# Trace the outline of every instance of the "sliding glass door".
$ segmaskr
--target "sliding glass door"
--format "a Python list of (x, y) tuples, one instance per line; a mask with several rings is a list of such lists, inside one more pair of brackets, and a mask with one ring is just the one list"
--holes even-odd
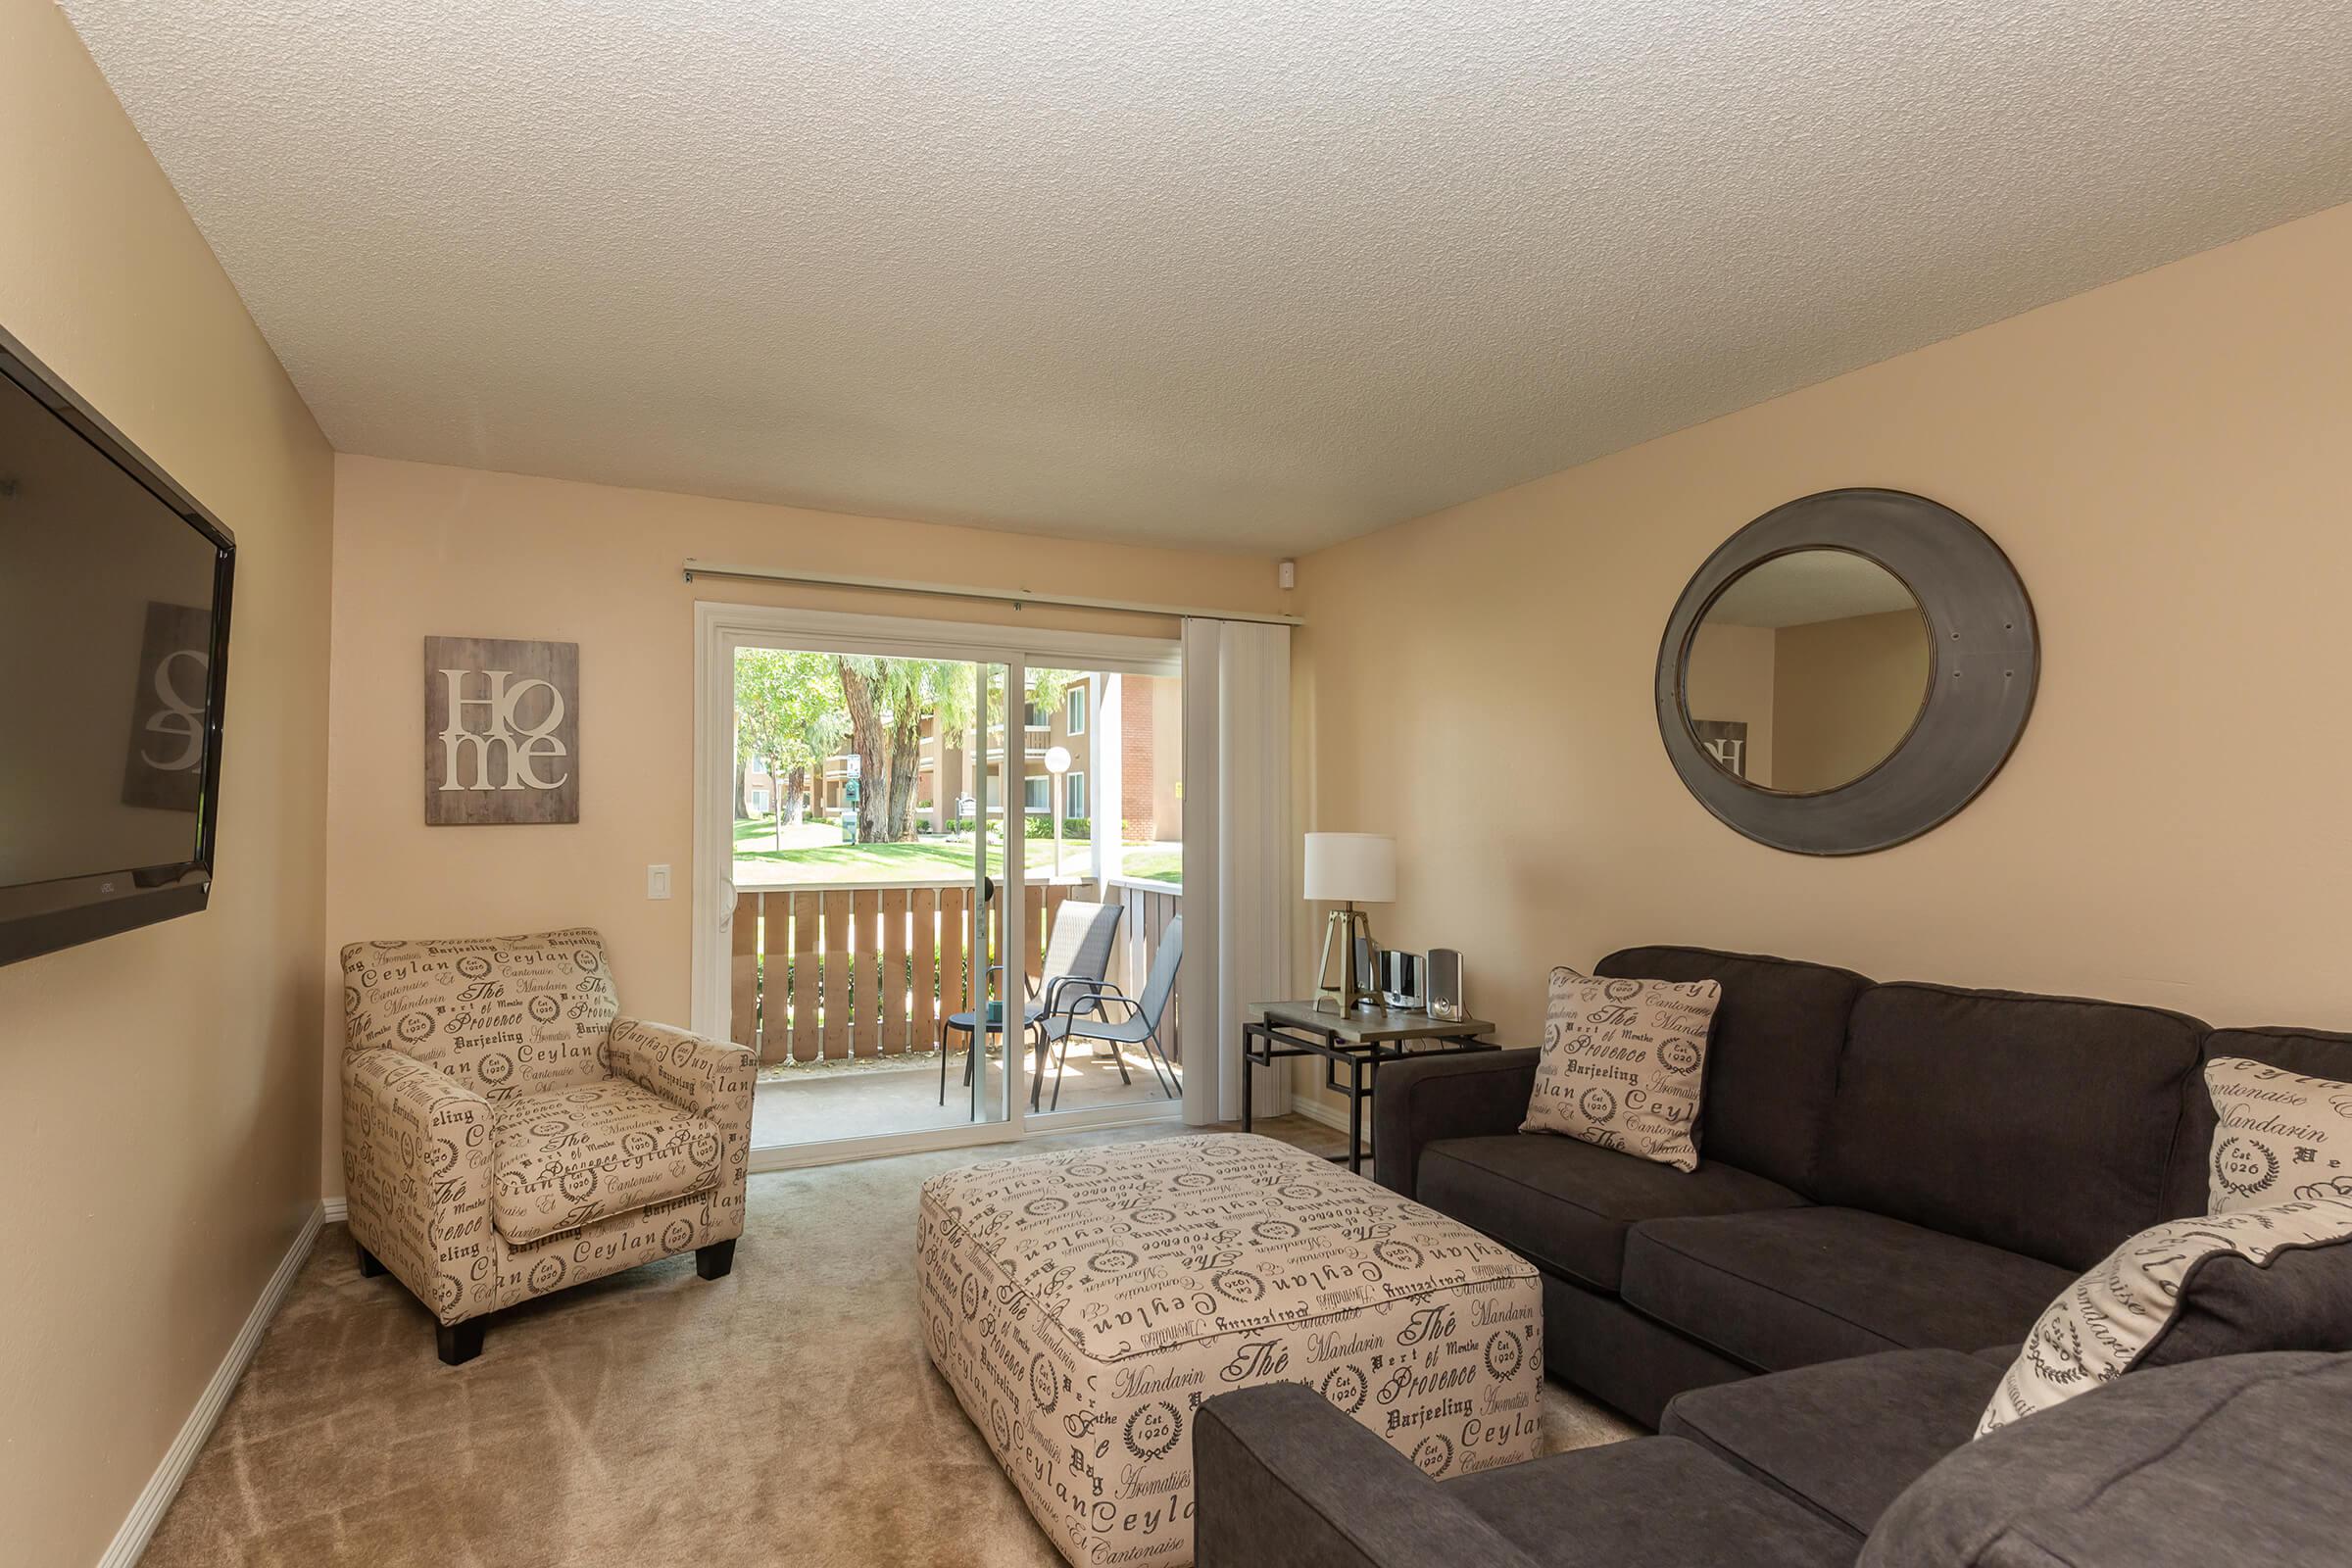
[(984, 627), (708, 605), (699, 607), (695, 1026), (753, 1046), (761, 1060), (754, 1126), (757, 1168), (773, 1168), (1179, 1113), (1183, 1045), (1172, 981), (1182, 932), (1181, 690), (1174, 645), (1145, 639), (1020, 636)]
[[(1027, 953), (1040, 955), (1031, 972), (1053, 1002), (1043, 1025), (1033, 1115), (1041, 1125), (1067, 1125), (1171, 1107), (1180, 1099), (1184, 1034), (1172, 984), (1182, 943), (1183, 866), (1182, 680), (1174, 665), (1110, 668), (1092, 662), (1029, 664), (1022, 806), (1030, 847)], [(1078, 938), (1087, 926), (1105, 935), (1092, 952)]]
[(1004, 661), (943, 656), (943, 651), (753, 633), (732, 637), (712, 670), (723, 724), (705, 740), (724, 756), (725, 801), (703, 803), (727, 825), (706, 882), (716, 890), (718, 931), (703, 963), (724, 962), (726, 1035), (757, 1050), (761, 1064), (755, 1107), (755, 1148), (882, 1150), (1003, 1122), (1014, 1112), (1005, 1041), (1019, 1042), (1023, 1021), (1001, 965), (1004, 914), (1018, 895), (1003, 873), (1009, 813), (1004, 781), (989, 764), (986, 738), (1014, 676)]

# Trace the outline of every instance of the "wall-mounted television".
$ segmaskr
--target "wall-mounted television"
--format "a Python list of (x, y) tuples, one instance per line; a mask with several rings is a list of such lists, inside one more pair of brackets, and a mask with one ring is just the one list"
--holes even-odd
[(234, 539), (227, 529), (3, 330), (0, 334), (0, 964), (204, 909), (216, 859)]

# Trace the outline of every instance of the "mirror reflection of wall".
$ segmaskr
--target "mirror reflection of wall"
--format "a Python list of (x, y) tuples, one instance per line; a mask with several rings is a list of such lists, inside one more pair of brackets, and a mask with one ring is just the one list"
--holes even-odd
[(1865, 774), (1891, 754), (1909, 732), (1926, 699), (1932, 662), (1926, 624), (1917, 602), (1899, 578), (1864, 557), (1845, 550), (1814, 548), (1772, 557), (1734, 580), (1709, 606), (1690, 641), (1683, 686), (1685, 717), (1717, 765), (1758, 787), (1798, 795), (1838, 788)]

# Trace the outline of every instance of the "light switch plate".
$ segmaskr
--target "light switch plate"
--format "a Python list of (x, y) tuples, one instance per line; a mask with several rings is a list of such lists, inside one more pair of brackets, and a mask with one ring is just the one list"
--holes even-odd
[(671, 896), (671, 883), (670, 866), (666, 864), (653, 864), (648, 866), (647, 883), (647, 896), (649, 900), (668, 900)]

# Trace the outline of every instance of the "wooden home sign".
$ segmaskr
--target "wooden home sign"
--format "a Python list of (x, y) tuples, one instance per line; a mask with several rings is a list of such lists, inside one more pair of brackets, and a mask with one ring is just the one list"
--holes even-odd
[(423, 805), (425, 825), (537, 824), (575, 823), (579, 820), (578, 644), (444, 637), (424, 639), (424, 733)]

